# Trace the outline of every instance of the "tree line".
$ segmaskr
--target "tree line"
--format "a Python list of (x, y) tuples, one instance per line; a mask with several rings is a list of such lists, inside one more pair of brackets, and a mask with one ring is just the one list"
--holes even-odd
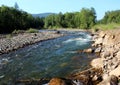
[(37, 18), (39, 17), (35, 18), (30, 14), (24, 11), (17, 9), (13, 7), (8, 7), (3, 5), (3, 6), (0, 7), (0, 33), (10, 33), (14, 31), (15, 30), (27, 30), (29, 28), (38, 28), (38, 29), (43, 27), (44, 25), (43, 19), (41, 18)]
[(96, 24), (96, 13), (94, 8), (89, 9), (85, 8), (84, 8), (79, 12), (74, 12), (68, 13), (68, 12), (64, 14), (61, 13), (61, 12), (58, 14), (54, 14), (46, 17), (44, 22), (45, 24), (45, 28), (75, 28), (88, 29), (92, 27), (92, 26)]
[(101, 24), (114, 23), (112, 22), (116, 23), (120, 23), (120, 10), (113, 11), (109, 11), (105, 13), (105, 15), (102, 20), (97, 21), (96, 19), (97, 15), (96, 17), (96, 12), (94, 8), (89, 8), (91, 9), (86, 8), (82, 8), (81, 11), (77, 12), (69, 12), (62, 14), (64, 13), (53, 14), (43, 18), (36, 17), (36, 18), (34, 17), (30, 14), (24, 11), (20, 10), (17, 4), (15, 4), (15, 7), (9, 7), (2, 5), (0, 8), (0, 33), (10, 33), (14, 31), (15, 30), (26, 30), (30, 28), (40, 29), (47, 28), (45, 29), (50, 28), (74, 28), (85, 29), (89, 29), (96, 24), (103, 23)]
[(104, 17), (102, 18), (104, 19), (102, 19), (97, 22), (102, 24), (115, 23), (120, 23), (120, 10), (117, 10), (113, 11), (108, 11), (106, 12)]

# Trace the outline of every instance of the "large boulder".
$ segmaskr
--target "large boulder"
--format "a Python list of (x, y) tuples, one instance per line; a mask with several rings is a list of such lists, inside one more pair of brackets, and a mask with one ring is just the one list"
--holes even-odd
[(49, 83), (49, 85), (66, 85), (64, 80), (63, 80), (59, 78), (52, 78)]
[(93, 59), (91, 62), (91, 66), (98, 69), (101, 68), (102, 68), (103, 64), (103, 62), (102, 58), (95, 58), (97, 59)]

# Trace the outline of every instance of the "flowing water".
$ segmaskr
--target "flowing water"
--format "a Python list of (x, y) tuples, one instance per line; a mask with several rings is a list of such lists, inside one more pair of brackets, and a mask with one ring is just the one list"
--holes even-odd
[(67, 76), (72, 72), (78, 70), (83, 70), (89, 67), (89, 63), (90, 61), (93, 57), (87, 54), (83, 53), (81, 54), (76, 51), (90, 47), (91, 43), (91, 36), (86, 32), (67, 32), (69, 35), (62, 37), (54, 39), (41, 42), (25, 47), (13, 52), (11, 52), (8, 54), (0, 55), (0, 82), (4, 83), (13, 81), (17, 79), (41, 78), (56, 77), (63, 77)]

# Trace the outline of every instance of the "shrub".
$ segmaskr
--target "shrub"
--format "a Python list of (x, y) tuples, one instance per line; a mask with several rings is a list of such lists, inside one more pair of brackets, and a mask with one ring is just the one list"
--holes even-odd
[(26, 31), (28, 33), (38, 33), (39, 31), (39, 30), (31, 28)]
[(13, 34), (24, 33), (26, 31), (22, 30), (16, 30), (16, 29), (11, 33)]

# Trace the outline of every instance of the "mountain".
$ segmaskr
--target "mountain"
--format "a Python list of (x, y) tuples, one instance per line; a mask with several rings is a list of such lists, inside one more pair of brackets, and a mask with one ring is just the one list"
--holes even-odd
[(43, 17), (46, 17), (50, 15), (54, 14), (56, 13), (42, 13), (38, 14), (32, 14), (33, 17), (41, 17), (39, 18)]

